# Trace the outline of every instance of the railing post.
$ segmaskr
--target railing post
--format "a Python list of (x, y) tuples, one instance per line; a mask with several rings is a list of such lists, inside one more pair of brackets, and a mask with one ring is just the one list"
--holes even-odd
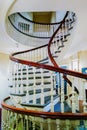
[(35, 73), (36, 70), (34, 66), (33, 69), (33, 76), (34, 80), (32, 81), (34, 81), (33, 88), (33, 104), (36, 104), (36, 97), (35, 93), (36, 89), (35, 91), (36, 86), (35, 88), (36, 85), (35, 82), (36, 84)]
[(43, 118), (40, 118), (40, 130), (43, 130), (43, 125), (44, 121)]
[(28, 81), (28, 66), (26, 64), (26, 103), (29, 103), (29, 89), (28, 84), (29, 86)]
[(53, 72), (50, 72), (51, 80), (51, 88), (50, 92), (51, 98), (51, 112), (54, 112), (54, 106), (53, 93)]
[(20, 92), (23, 93), (23, 65), (21, 63), (20, 72), (21, 70), (20, 74), (21, 72), (20, 76), (21, 82), (20, 80), (21, 83), (20, 88)]
[(81, 79), (80, 77), (79, 82), (80, 87), (78, 87), (79, 91), (79, 111), (82, 112), (83, 112), (83, 108), (84, 96), (84, 91), (83, 80), (85, 79)]
[(84, 120), (85, 130), (87, 130), (87, 120)]
[(70, 121), (68, 120), (66, 120), (66, 130), (69, 130), (70, 128)]
[(72, 77), (72, 113), (75, 113), (76, 111), (76, 107), (75, 104), (76, 106), (75, 101), (75, 97), (74, 84), (74, 77)]
[(20, 64), (16, 63), (16, 93), (19, 93), (19, 79), (18, 81), (19, 75), (19, 65)]
[(44, 87), (43, 74), (43, 69), (39, 69), (41, 70), (41, 105), (45, 104), (44, 103), (44, 91), (43, 93), (44, 88), (42, 87)]
[(48, 118), (48, 130), (51, 130), (51, 120), (52, 119)]
[(62, 74), (61, 75), (61, 79), (62, 77), (61, 82), (61, 111), (63, 114), (64, 110), (64, 80)]
[(60, 120), (58, 119), (56, 119), (56, 130), (60, 130)]
[(86, 88), (87, 90), (86, 85), (86, 80), (83, 80), (83, 86), (84, 90), (84, 94), (83, 98), (84, 96), (83, 101), (83, 111), (86, 112), (87, 112), (87, 102), (86, 99), (87, 101), (86, 97), (87, 99), (86, 95), (87, 97), (86, 93), (87, 95), (86, 90), (87, 92)]

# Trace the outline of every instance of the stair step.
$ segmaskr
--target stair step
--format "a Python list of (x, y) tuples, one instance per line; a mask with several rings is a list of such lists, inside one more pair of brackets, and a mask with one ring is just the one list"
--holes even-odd
[(59, 50), (55, 51), (55, 53), (60, 53), (61, 51), (62, 50)]
[(70, 28), (67, 29), (69, 30), (74, 29), (72, 28), (74, 27), (70, 27)]
[(59, 49), (64, 47), (64, 45), (62, 45), (58, 47), (58, 51)]
[(24, 102), (20, 104), (23, 106), (33, 107), (37, 107), (42, 108), (44, 107), (44, 105), (38, 104), (28, 103)]

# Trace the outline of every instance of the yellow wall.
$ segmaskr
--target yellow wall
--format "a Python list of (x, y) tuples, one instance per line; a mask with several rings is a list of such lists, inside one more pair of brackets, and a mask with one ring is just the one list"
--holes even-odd
[(8, 70), (9, 60), (9, 56), (6, 54), (4, 54), (0, 53), (0, 106), (1, 108), (1, 103), (2, 99), (6, 97), (7, 95), (8, 97), (9, 92), (8, 85), (9, 81), (8, 83)]
[(79, 63), (79, 69), (81, 72), (81, 68), (87, 67), (87, 51), (81, 51), (78, 53)]

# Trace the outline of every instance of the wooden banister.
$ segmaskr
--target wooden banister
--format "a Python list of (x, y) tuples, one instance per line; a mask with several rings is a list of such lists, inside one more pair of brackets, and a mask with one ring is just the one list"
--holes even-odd
[(17, 108), (13, 106), (8, 105), (4, 102), (9, 99), (11, 98), (9, 97), (8, 97), (4, 99), (2, 103), (1, 103), (3, 108), (10, 111), (21, 114), (34, 116), (35, 117), (43, 117), (44, 119), (48, 118), (55, 119), (65, 119), (76, 120), (80, 119), (78, 120), (83, 120), (81, 119), (86, 120), (87, 118), (87, 113), (67, 113), (53, 112), (46, 112), (34, 110), (29, 110), (21, 108)]

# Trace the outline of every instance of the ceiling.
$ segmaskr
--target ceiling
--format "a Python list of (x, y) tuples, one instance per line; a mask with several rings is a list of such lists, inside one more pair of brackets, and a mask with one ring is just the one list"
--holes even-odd
[(87, 9), (87, 1), (85, 0), (84, 1), (80, 0), (81, 1), (73, 0), (74, 1), (66, 0), (52, 0), (54, 1), (46, 0), (42, 0), (44, 1), (38, 0), (4, 0), (0, 0), (0, 43), (1, 47), (0, 48), (0, 52), (6, 53), (10, 53), (15, 51), (22, 50), (30, 48), (31, 47), (29, 47), (22, 45), (19, 43), (19, 48), (17, 47), (18, 43), (15, 41), (7, 34), (6, 29), (6, 16), (15, 12), (24, 12), (24, 11), (28, 12), (31, 11), (29, 12), (50, 11), (57, 11), (64, 10), (62, 11), (69, 10), (75, 12), (77, 16), (77, 22), (72, 36), (71, 45), (68, 51), (67, 52), (66, 57), (67, 57), (79, 51), (83, 50), (87, 50), (87, 19), (86, 15)]

